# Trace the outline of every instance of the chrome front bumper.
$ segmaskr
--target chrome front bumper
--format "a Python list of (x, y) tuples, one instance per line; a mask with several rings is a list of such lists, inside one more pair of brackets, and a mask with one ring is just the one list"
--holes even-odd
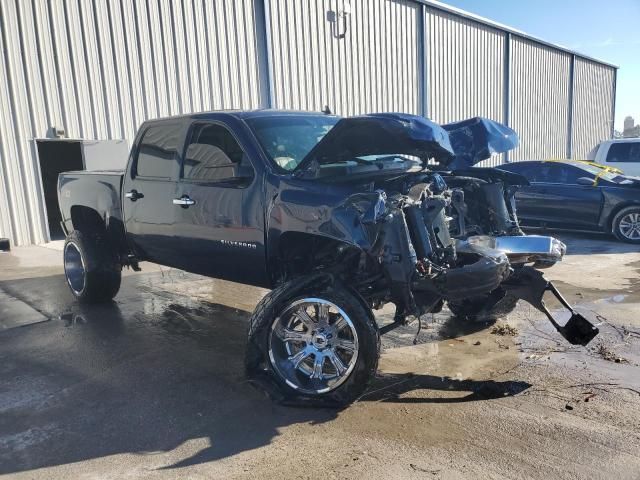
[(553, 263), (561, 261), (566, 251), (566, 245), (562, 242), (553, 237), (536, 235), (520, 236), (504, 236), (496, 237), (481, 235), (476, 236), (472, 236), (465, 240), (458, 240), (456, 246), (456, 251), (464, 253), (472, 253), (479, 249), (485, 251), (488, 249), (506, 254), (511, 264), (522, 264), (535, 262), (546, 263)]

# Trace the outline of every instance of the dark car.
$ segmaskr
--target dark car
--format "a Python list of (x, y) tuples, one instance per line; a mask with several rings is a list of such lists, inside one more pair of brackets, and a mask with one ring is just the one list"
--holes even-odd
[(631, 243), (640, 244), (640, 178), (622, 175), (584, 162), (547, 160), (548, 161), (523, 161), (499, 166), (504, 170), (522, 175), (530, 182), (530, 186), (521, 186), (516, 195), (518, 218), (523, 226), (563, 228), (563, 229), (612, 233), (620, 240)]
[[(380, 350), (379, 336), (413, 317), (440, 310), (445, 302), (466, 317), (489, 310), (508, 311), (520, 297), (545, 313), (560, 333), (572, 343), (586, 345), (599, 331), (566, 304), (573, 315), (567, 325), (559, 326), (541, 300), (546, 290), (560, 296), (539, 271), (525, 264), (561, 260), (565, 245), (550, 237), (523, 236), (511, 210), (511, 187), (525, 181), (520, 175), (471, 167), (479, 161), (517, 146), (515, 131), (489, 120), (477, 118), (442, 127), (418, 115), (376, 114), (344, 118), (308, 112), (264, 111), (212, 112), (148, 121), (140, 127), (125, 171), (64, 173), (59, 176), (58, 194), (66, 239), (63, 256), (66, 279), (74, 295), (83, 302), (109, 301), (119, 292), (122, 266), (139, 269), (139, 262), (150, 261), (195, 273), (273, 289), (257, 306), (250, 321), (246, 359), (247, 374), (281, 392), (277, 396), (341, 405), (358, 397), (375, 371)], [(379, 327), (372, 311), (390, 302), (396, 305), (395, 323)]]

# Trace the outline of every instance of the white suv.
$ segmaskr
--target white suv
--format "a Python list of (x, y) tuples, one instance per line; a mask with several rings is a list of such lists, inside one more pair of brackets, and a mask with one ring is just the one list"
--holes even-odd
[(625, 139), (606, 140), (597, 145), (588, 155), (588, 159), (601, 164), (621, 169), (626, 175), (633, 176), (640, 176), (640, 138), (623, 138)]

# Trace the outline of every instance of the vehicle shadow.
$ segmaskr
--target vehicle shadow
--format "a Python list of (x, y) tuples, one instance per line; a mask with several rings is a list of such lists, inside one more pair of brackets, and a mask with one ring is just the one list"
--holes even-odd
[[(530, 388), (531, 384), (521, 381), (507, 381), (460, 379), (421, 374), (405, 373), (407, 374), (387, 374), (379, 375), (365, 394), (361, 397), (361, 401), (404, 403), (456, 403), (496, 399), (516, 395)], [(468, 392), (466, 396), (429, 397), (400, 397), (402, 395), (415, 390), (422, 390), (456, 392)]]
[[(0, 282), (0, 289), (47, 315), (48, 322), (0, 331), (0, 475), (73, 463), (120, 454), (150, 454), (151, 469), (175, 469), (213, 461), (265, 446), (290, 426), (298, 424), (316, 425), (336, 420), (339, 410), (324, 408), (298, 408), (274, 403), (245, 379), (243, 365), (248, 312), (171, 293), (161, 287), (164, 280), (159, 273), (124, 277), (122, 291), (115, 302), (97, 306), (78, 305), (72, 298), (61, 275), (5, 282)], [(426, 402), (439, 403), (483, 400), (517, 393), (528, 387), (518, 382), (462, 381), (425, 375), (381, 375), (360, 401)], [(466, 391), (470, 394), (461, 398), (400, 398), (401, 394), (417, 389)], [(184, 447), (192, 442), (202, 447)]]

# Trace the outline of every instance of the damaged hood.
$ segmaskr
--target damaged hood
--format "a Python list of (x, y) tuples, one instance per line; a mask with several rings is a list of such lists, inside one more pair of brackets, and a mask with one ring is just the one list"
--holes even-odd
[(514, 130), (500, 123), (481, 117), (475, 117), (463, 121), (442, 125), (443, 129), (448, 132), (450, 142), (454, 152), (454, 158), (447, 166), (452, 169), (458, 169), (472, 166), (483, 160), (490, 158), (492, 154), (504, 153), (517, 147), (519, 143), (518, 135)]
[(454, 154), (447, 132), (439, 125), (425, 118), (416, 115), (393, 113), (383, 113), (343, 118), (322, 138), (297, 166), (296, 170), (302, 170), (314, 164), (333, 163), (369, 155), (403, 154), (426, 158), (431, 157), (445, 161), (453, 158)]
[(385, 155), (398, 154), (415, 156), (425, 160), (432, 158), (440, 165), (452, 169), (470, 167), (494, 154), (506, 152), (518, 146), (518, 137), (515, 131), (497, 122), (481, 117), (475, 117), (462, 121), (441, 126), (421, 116), (397, 113), (377, 113), (340, 119), (335, 125), (314, 147), (297, 166), (296, 170), (301, 171), (313, 166), (350, 160), (356, 157), (371, 155)]

